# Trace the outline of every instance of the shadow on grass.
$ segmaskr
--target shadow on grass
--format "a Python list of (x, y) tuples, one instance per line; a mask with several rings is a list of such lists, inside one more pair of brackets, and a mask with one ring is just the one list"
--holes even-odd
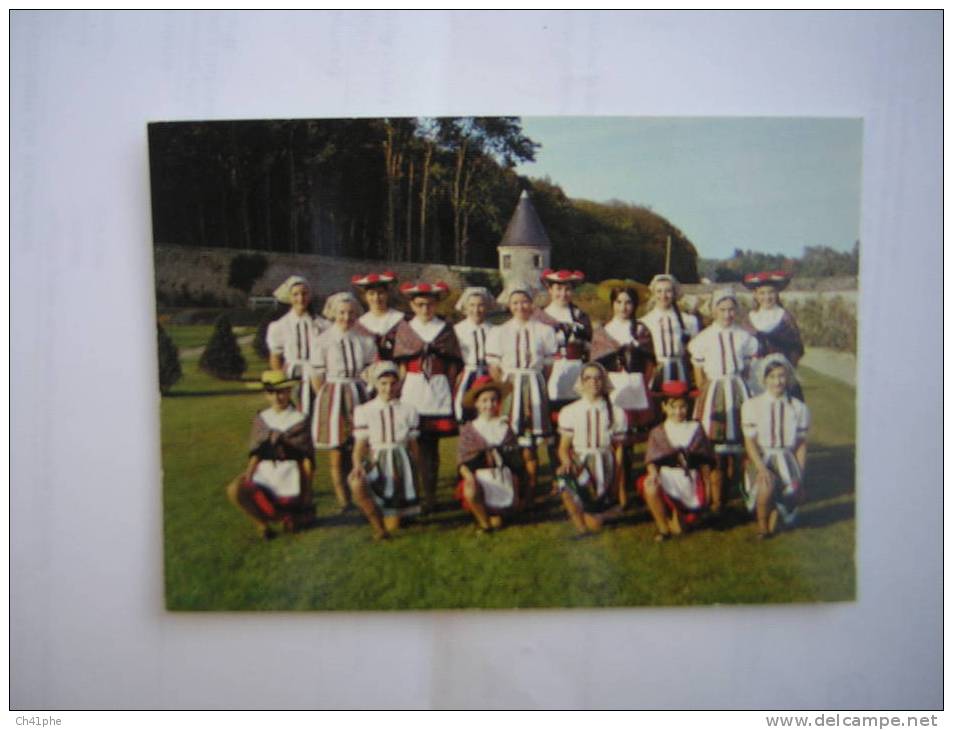
[(854, 501), (817, 506), (814, 510), (805, 509), (801, 511), (798, 520), (798, 527), (812, 529), (822, 528), (838, 522), (854, 519), (855, 515), (855, 506)]
[(805, 483), (809, 501), (820, 501), (855, 493), (855, 448), (852, 444), (843, 446), (821, 447), (809, 450)]

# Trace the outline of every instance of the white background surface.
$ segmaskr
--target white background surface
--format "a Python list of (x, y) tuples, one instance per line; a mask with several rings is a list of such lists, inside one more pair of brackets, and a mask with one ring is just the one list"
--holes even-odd
[[(552, 707), (557, 708), (935, 708), (941, 705), (941, 492), (940, 393), (941, 191), (941, 16), (937, 13), (363, 13), (13, 13), (11, 17), (11, 316), (11, 704), (19, 709), (140, 708)], [(169, 614), (163, 610), (160, 468), (146, 122), (163, 120), (458, 114), (505, 114), (862, 116), (866, 120), (863, 193), (857, 603), (762, 607), (383, 614)], [(897, 351), (913, 353), (920, 366), (897, 367)]]

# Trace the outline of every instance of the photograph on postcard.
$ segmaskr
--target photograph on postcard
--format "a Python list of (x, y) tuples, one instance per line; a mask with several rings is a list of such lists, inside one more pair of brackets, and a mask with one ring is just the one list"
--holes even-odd
[(173, 610), (366, 610), (599, 607), (850, 601), (855, 599), (855, 397), (862, 121), (843, 118), (418, 117), (156, 122), (148, 125), (159, 369), (166, 606)]

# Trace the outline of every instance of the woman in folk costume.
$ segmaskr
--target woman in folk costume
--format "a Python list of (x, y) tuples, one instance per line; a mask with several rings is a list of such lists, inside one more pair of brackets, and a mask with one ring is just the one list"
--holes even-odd
[(779, 293), (790, 283), (791, 275), (781, 271), (772, 271), (746, 275), (743, 282), (746, 287), (753, 292), (756, 306), (748, 315), (748, 323), (752, 332), (757, 337), (759, 344), (758, 362), (756, 361), (752, 380), (749, 384), (754, 392), (761, 392), (760, 364), (767, 355), (778, 354), (786, 358), (791, 367), (792, 377), (789, 385), (792, 395), (803, 401), (801, 386), (793, 376), (793, 372), (804, 353), (804, 347), (798, 326), (793, 316), (781, 304)]
[(358, 326), (374, 338), (377, 346), (379, 360), (391, 360), (397, 327), (406, 317), (404, 313), (389, 306), (391, 295), (391, 287), (397, 280), (396, 274), (389, 271), (381, 273), (369, 273), (352, 277), (352, 285), (362, 290), (368, 309), (358, 320)]
[[(613, 318), (603, 326), (594, 330), (590, 353), (590, 359), (601, 364), (607, 369), (609, 380), (612, 386), (611, 402), (625, 411), (627, 427), (626, 446), (624, 450), (626, 479), (623, 484), (627, 483), (632, 467), (631, 446), (646, 439), (649, 427), (655, 420), (655, 408), (649, 396), (648, 384), (652, 379), (655, 364), (652, 337), (647, 327), (635, 319), (635, 312), (638, 305), (638, 293), (633, 287), (620, 287), (611, 289), (610, 299), (613, 309)], [(627, 501), (624, 489), (621, 495), (621, 505), (625, 505)]]
[(491, 376), (498, 380), (504, 380), (514, 388), (509, 402), (508, 419), (521, 447), (527, 478), (523, 506), (528, 509), (532, 506), (535, 495), (538, 467), (537, 445), (548, 442), (552, 434), (552, 423), (546, 387), (546, 380), (557, 350), (557, 343), (554, 329), (534, 318), (534, 308), (531, 288), (523, 282), (512, 282), (502, 295), (512, 315), (508, 321), (492, 330), (488, 345), (487, 359), (490, 366)]
[(435, 315), (436, 303), (450, 292), (447, 284), (440, 282), (432, 285), (427, 283), (405, 284), (401, 286), (402, 293), (409, 298), (414, 317), (399, 324), (396, 333), (393, 357), (400, 367), (403, 379), (401, 399), (415, 407), (420, 417), (420, 464), (423, 482), (423, 512), (428, 513), (434, 509), (439, 465), (439, 438), (456, 435), (457, 427), (454, 416), (451, 384), (455, 382), (462, 366), (460, 347), (452, 326)]
[(741, 412), (747, 460), (742, 491), (747, 507), (756, 515), (759, 539), (769, 537), (777, 530), (779, 517), (784, 526), (791, 526), (796, 519), (798, 506), (804, 499), (803, 478), (806, 464), (808, 431), (810, 423), (810, 411), (803, 402), (789, 394), (789, 386), (793, 376), (789, 361), (783, 355), (773, 354), (766, 357), (761, 375), (764, 392), (746, 401)]
[(379, 361), (371, 367), (371, 380), (378, 394), (374, 399), (357, 407), (354, 422), (355, 442), (353, 456), (353, 468), (347, 479), (355, 501), (370, 523), (376, 540), (387, 539), (391, 532), (399, 528), (401, 518), (419, 513), (418, 469), (419, 459), (418, 443), (419, 423), (416, 409), (407, 402), (399, 400), (399, 370), (395, 362)]
[(362, 374), (378, 355), (373, 338), (360, 332), (355, 325), (362, 306), (352, 294), (344, 292), (331, 295), (325, 303), (324, 316), (334, 324), (314, 340), (309, 366), (312, 386), (316, 393), (312, 423), (312, 437), (317, 450), (328, 450), (331, 481), (341, 512), (349, 510), (351, 503), (345, 483), (345, 474), (348, 469), (345, 463), (351, 444), (351, 430), (355, 408), (368, 399)]
[(611, 403), (609, 395), (612, 388), (605, 368), (597, 363), (587, 363), (582, 370), (575, 389), (582, 397), (563, 408), (558, 417), (560, 440), (558, 451), (559, 465), (556, 471), (556, 487), (561, 494), (562, 501), (578, 533), (583, 534), (601, 529), (604, 518), (617, 507), (624, 477), (622, 451), (626, 430), (626, 419), (624, 411)]
[(291, 390), (298, 387), (298, 380), (287, 378), (282, 370), (271, 370), (263, 372), (262, 383), (270, 406), (255, 415), (251, 429), (249, 461), (245, 470), (225, 488), (230, 501), (247, 514), (255, 524), (262, 538), (271, 539), (276, 535), (269, 523), (280, 521), (289, 532), (314, 523), (314, 509), (311, 487), (313, 471), (313, 449), (306, 416), (291, 404)]
[(525, 483), (525, 472), (518, 443), (507, 419), (499, 415), (503, 399), (513, 390), (508, 383), (497, 381), (487, 375), (478, 378), (464, 396), (465, 407), (476, 410), (477, 416), (461, 426), (457, 455), (458, 472), (460, 476), (456, 494), (464, 508), (472, 513), (477, 523), (479, 533), (489, 532), (502, 526), (503, 514), (520, 509), (520, 486)]
[(284, 370), (288, 378), (300, 380), (300, 387), (298, 408), (306, 413), (310, 413), (312, 394), (309, 381), (305, 371), (311, 356), (311, 348), (315, 337), (328, 328), (331, 323), (322, 317), (312, 315), (310, 309), (312, 297), (310, 284), (303, 276), (291, 275), (272, 293), (279, 302), (290, 305), (290, 311), (270, 324), (266, 332), (266, 342), (269, 352), (269, 367), (274, 370)]
[(545, 269), (541, 277), (549, 293), (550, 303), (536, 315), (538, 320), (555, 328), (558, 349), (547, 383), (551, 409), (557, 413), (563, 406), (579, 397), (574, 387), (587, 355), (593, 332), (590, 317), (572, 302), (574, 287), (585, 280), (583, 272), (577, 271)]
[(669, 381), (662, 384), (661, 395), (664, 399), (662, 407), (666, 417), (664, 422), (653, 429), (649, 436), (645, 456), (646, 474), (637, 481), (637, 490), (646, 502), (657, 528), (655, 540), (661, 542), (682, 532), (682, 524), (695, 522), (708, 503), (711, 469), (716, 460), (712, 447), (700, 423), (689, 419), (690, 397), (687, 383), (680, 381)]
[(454, 328), (463, 359), (463, 368), (456, 385), (454, 400), (454, 412), (456, 420), (461, 423), (474, 415), (472, 410), (465, 410), (463, 402), (466, 393), (477, 379), (490, 373), (486, 357), (488, 337), (494, 326), (486, 321), (487, 313), (493, 310), (496, 304), (490, 292), (485, 287), (469, 287), (461, 295), (455, 307), (467, 317), (456, 324)]
[(679, 293), (679, 283), (675, 277), (667, 274), (660, 274), (653, 277), (649, 286), (655, 307), (640, 320), (651, 332), (657, 366), (650, 384), (651, 390), (658, 391), (662, 383), (669, 380), (679, 380), (690, 383), (691, 371), (688, 365), (687, 342), (700, 332), (698, 318), (691, 316), (684, 316), (677, 304)]
[(712, 295), (712, 309), (715, 321), (691, 341), (688, 347), (693, 359), (695, 380), (701, 391), (695, 405), (695, 418), (700, 421), (714, 448), (717, 458), (717, 467), (711, 475), (711, 508), (716, 514), (721, 509), (726, 478), (729, 485), (740, 476), (739, 459), (744, 450), (740, 413), (742, 405), (749, 396), (746, 383), (751, 361), (757, 352), (757, 340), (745, 330), (736, 324), (737, 298), (732, 289), (719, 289)]

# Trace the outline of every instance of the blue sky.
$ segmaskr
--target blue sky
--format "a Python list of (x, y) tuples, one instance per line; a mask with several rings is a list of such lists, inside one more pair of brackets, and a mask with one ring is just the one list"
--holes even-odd
[(535, 177), (548, 176), (571, 197), (602, 201), (616, 199), (649, 207), (683, 230), (704, 258), (727, 258), (737, 248), (799, 256), (806, 245), (825, 245), (848, 251), (859, 237), (862, 124), (860, 119), (776, 118), (728, 118), (522, 117), (524, 132), (541, 144), (536, 162), (518, 166), (518, 173)]

